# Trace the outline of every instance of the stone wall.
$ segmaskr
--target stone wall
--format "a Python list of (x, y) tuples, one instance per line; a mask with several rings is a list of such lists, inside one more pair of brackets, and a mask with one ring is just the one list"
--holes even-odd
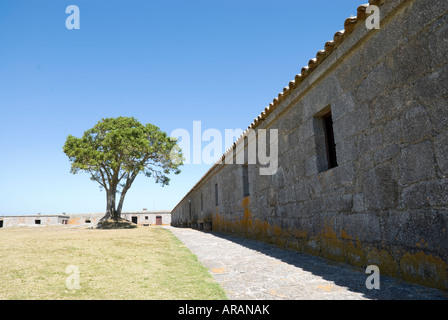
[[(370, 2), (381, 6), (381, 26), (379, 30), (368, 30), (365, 24), (365, 8), (359, 7), (357, 18), (346, 19), (345, 32), (337, 34), (295, 79), (251, 125), (253, 129), (278, 129), (278, 171), (273, 175), (259, 175), (260, 165), (248, 165), (250, 196), (245, 196), (243, 191), (243, 165), (216, 163), (172, 211), (172, 225), (211, 228), (217, 231), (236, 234), (363, 267), (373, 264), (379, 266), (380, 273), (447, 290), (448, 227), (448, 2), (444, 0), (391, 0)], [(320, 116), (331, 109), (338, 166), (327, 169), (323, 127)]]
[[(66, 225), (73, 226), (96, 226), (105, 215), (105, 213), (86, 213), (84, 214), (78, 214), (46, 215), (31, 215), (9, 216), (0, 216), (0, 227), (40, 226)], [(164, 211), (147, 211), (125, 212), (122, 213), (122, 218), (132, 222), (132, 217), (137, 217), (137, 224), (141, 226), (149, 226), (156, 225), (156, 217), (160, 215), (161, 219), (162, 225), (171, 225), (171, 212), (166, 210)], [(40, 224), (36, 224), (36, 220), (40, 220)]]
[(0, 226), (3, 228), (9, 227), (32, 226), (49, 226), (65, 224), (68, 222), (69, 217), (64, 215), (24, 215), (22, 216), (0, 216)]
[(122, 213), (122, 218), (132, 222), (134, 217), (136, 220), (138, 225), (143, 226), (153, 226), (157, 225), (157, 217), (161, 217), (160, 218), (161, 225), (171, 225), (171, 215), (170, 211), (161, 211), (151, 212), (132, 212)]
[(105, 213), (89, 213), (85, 214), (70, 214), (70, 220), (69, 218), (68, 224), (74, 226), (96, 226), (100, 220), (104, 217)]

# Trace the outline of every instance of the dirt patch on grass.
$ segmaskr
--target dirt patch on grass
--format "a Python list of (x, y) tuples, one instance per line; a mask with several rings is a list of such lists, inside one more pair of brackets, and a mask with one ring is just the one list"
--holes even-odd
[(96, 227), (98, 229), (131, 229), (139, 227), (135, 224), (127, 220), (121, 218), (117, 220), (111, 219), (107, 219), (99, 222)]

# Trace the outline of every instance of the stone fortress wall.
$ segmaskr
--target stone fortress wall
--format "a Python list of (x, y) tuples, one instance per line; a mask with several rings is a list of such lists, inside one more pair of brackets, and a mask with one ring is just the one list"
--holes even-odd
[[(377, 265), (382, 273), (436, 288), (448, 289), (447, 267), (448, 253), (448, 0), (389, 0), (369, 2), (381, 9), (380, 29), (366, 29), (367, 5), (359, 6), (357, 16), (346, 19), (343, 31), (338, 32), (295, 78), (254, 121), (249, 128), (256, 131), (260, 129), (278, 129), (278, 169), (274, 175), (260, 175), (260, 164), (234, 164), (216, 163), (194, 186), (172, 211), (172, 225), (218, 231), (260, 240), (295, 250), (321, 256), (365, 268), (369, 265)], [(241, 138), (225, 153), (236, 151), (235, 146), (243, 142), (247, 153), (249, 140)], [(328, 134), (332, 130), (335, 149), (329, 151)], [(329, 115), (332, 122), (332, 129), (325, 125)], [(333, 156), (337, 163), (327, 161)]]

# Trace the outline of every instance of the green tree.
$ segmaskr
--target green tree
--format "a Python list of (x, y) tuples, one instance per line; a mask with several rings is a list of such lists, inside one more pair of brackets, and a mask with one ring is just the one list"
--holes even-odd
[[(116, 220), (120, 218), (124, 200), (127, 193), (138, 174), (143, 173), (148, 177), (152, 177), (163, 186), (168, 185), (170, 180), (168, 174), (172, 173), (176, 174), (180, 173), (179, 167), (183, 164), (182, 154), (175, 138), (171, 138), (164, 132), (154, 125), (150, 124), (143, 125), (132, 117), (120, 117), (116, 118), (105, 118), (100, 121), (92, 128), (84, 132), (83, 136), (79, 138), (69, 135), (66, 140), (63, 150), (71, 162), (71, 173), (87, 172), (92, 180), (97, 182), (106, 190), (107, 202), (106, 209), (108, 216)], [(117, 204), (116, 200), (117, 194), (121, 195)]]

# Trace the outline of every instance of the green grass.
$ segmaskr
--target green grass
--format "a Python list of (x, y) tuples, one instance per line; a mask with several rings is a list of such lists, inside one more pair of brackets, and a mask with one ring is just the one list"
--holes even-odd
[[(188, 300), (201, 299), (207, 300), (220, 299), (227, 299), (225, 293), (208, 271), (186, 247), (168, 230), (160, 227), (141, 227), (133, 229), (110, 229), (106, 230), (59, 226), (57, 227), (25, 227), (0, 229), (0, 270), (1, 274), (0, 289), (0, 299), (29, 300), (57, 300), (72, 299), (93, 300), (122, 299), (175, 300), (184, 299)], [(69, 290), (66, 284), (67, 278), (71, 275), (65, 272), (69, 264), (79, 267), (79, 289)]]

